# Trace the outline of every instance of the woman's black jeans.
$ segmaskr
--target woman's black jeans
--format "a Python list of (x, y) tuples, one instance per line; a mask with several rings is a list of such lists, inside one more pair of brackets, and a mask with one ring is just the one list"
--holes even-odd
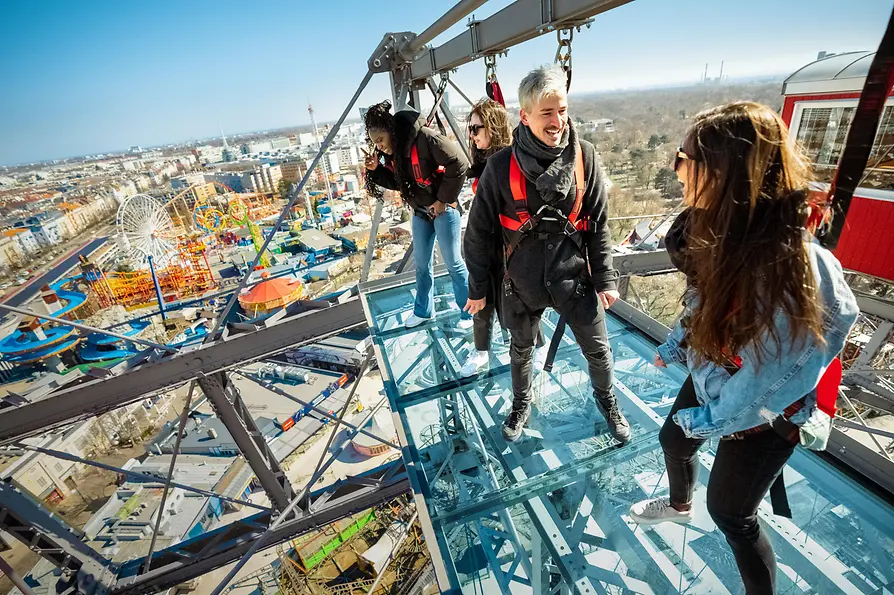
[[(732, 550), (748, 595), (769, 595), (775, 592), (776, 565), (774, 552), (765, 531), (761, 529), (757, 515), (758, 506), (794, 451), (795, 446), (785, 440), (771, 429), (739, 439), (722, 439), (719, 443), (708, 483), (707, 508), (718, 529), (724, 534)], [(688, 438), (672, 419), (677, 410), (699, 406), (690, 376), (683, 385), (659, 435), (666, 463), (672, 504), (691, 504), (699, 467), (697, 453), (705, 440)]]

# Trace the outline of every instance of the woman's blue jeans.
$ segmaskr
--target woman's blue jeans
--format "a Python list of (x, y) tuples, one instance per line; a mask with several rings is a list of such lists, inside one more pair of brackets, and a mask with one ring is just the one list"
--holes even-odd
[[(460, 214), (457, 209), (448, 206), (447, 211), (431, 221), (422, 218), (414, 214), (412, 218), (412, 228), (413, 246), (416, 271), (416, 296), (413, 313), (420, 317), (427, 318), (433, 316), (433, 263), (434, 243), (437, 238), (443, 260), (451, 277), (456, 302), (462, 312), (468, 297), (468, 273), (461, 252), (461, 227)], [(463, 311), (463, 318), (472, 317)]]

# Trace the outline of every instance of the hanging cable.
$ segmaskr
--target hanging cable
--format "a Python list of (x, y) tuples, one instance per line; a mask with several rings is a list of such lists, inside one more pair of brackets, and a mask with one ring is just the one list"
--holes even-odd
[(485, 74), (486, 80), (486, 94), (490, 99), (499, 103), (505, 107), (505, 101), (497, 78), (496, 69), (496, 55), (488, 55), (484, 57), (486, 70)]
[(437, 112), (443, 100), (448, 82), (448, 77), (446, 73), (441, 74), (441, 80), (436, 90), (433, 90), (434, 104), (426, 120), (426, 126), (430, 127), (433, 121), (437, 118), (438, 124), (442, 131), (442, 133), (444, 129), (439, 117), (437, 116)]
[(566, 73), (567, 78), (566, 91), (570, 91), (572, 79), (572, 43), (574, 30), (570, 28), (568, 29), (561, 29), (557, 30), (558, 47), (555, 58), (555, 63), (561, 67)]

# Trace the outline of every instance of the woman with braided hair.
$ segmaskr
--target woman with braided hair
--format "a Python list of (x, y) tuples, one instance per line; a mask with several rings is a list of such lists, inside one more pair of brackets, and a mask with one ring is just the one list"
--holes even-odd
[(430, 321), (434, 315), (433, 292), (433, 260), (434, 242), (437, 237), (443, 260), (451, 277), (455, 299), (461, 313), (459, 328), (467, 329), (472, 326), (471, 315), (463, 311), (468, 295), (468, 273), (461, 256), (461, 227), (458, 200), (469, 166), (468, 160), (456, 143), (426, 126), (418, 112), (408, 109), (392, 115), (390, 102), (384, 101), (370, 107), (363, 117), (372, 151), (365, 158), (367, 190), (375, 197), (381, 196), (380, 187), (399, 191), (403, 199), (413, 209), (412, 226), (413, 247), (416, 270), (416, 295), (413, 312), (405, 322), (406, 327), (411, 328)]

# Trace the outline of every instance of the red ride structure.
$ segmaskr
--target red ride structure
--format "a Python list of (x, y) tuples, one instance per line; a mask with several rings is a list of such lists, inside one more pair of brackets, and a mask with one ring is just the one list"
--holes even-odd
[[(849, 52), (835, 55), (822, 55), (815, 61), (801, 68), (786, 79), (783, 88), (784, 101), (782, 118), (790, 126), (792, 142), (798, 142), (812, 162), (819, 182), (816, 188), (818, 194), (827, 194), (845, 147), (848, 135), (870, 67), (876, 54), (872, 52)], [(844, 268), (890, 281), (894, 280), (894, 161), (894, 103), (889, 89), (865, 171), (855, 191), (835, 252)]]

